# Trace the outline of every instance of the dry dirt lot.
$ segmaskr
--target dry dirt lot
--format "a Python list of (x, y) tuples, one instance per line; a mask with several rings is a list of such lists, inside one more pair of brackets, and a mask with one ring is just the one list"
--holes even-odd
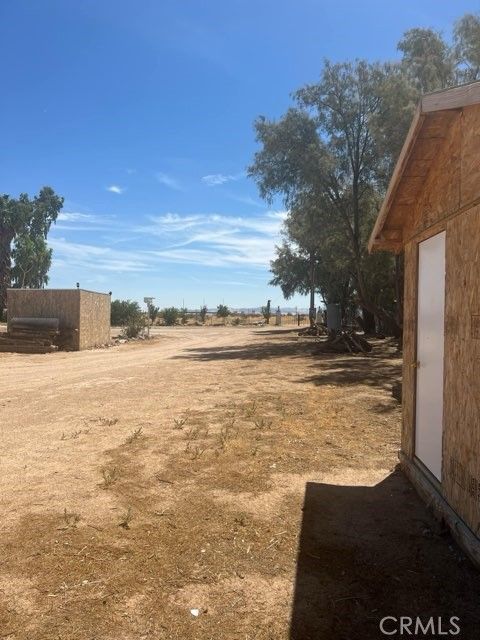
[(370, 356), (312, 355), (312, 343), (298, 342), (293, 330), (198, 327), (161, 329), (156, 340), (89, 352), (30, 355), (0, 354), (0, 638), (11, 640), (210, 640), (370, 640), (381, 637), (378, 626), (382, 616), (459, 616), (463, 639), (478, 637), (480, 578), (446, 533), (433, 519), (396, 467), (401, 412), (388, 391), (401, 366), (392, 345), (378, 342)]

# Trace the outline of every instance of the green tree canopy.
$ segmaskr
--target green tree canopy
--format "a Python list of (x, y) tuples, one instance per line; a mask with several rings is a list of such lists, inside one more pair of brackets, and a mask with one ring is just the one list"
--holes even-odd
[(454, 50), (457, 68), (457, 82), (470, 82), (480, 79), (480, 16), (473, 14), (466, 14), (455, 23), (453, 36), (454, 44)]
[[(63, 205), (63, 198), (59, 196), (49, 187), (43, 187), (37, 196), (32, 199), (26, 194), (22, 194), (16, 199), (5, 194), (0, 196), (0, 310), (6, 306), (6, 290), (12, 283), (12, 275), (14, 279), (15, 286), (43, 286), (48, 280), (47, 275), (51, 260), (51, 253), (46, 244), (46, 240), (50, 227), (56, 220)], [(12, 274), (12, 259), (15, 259), (16, 267)]]

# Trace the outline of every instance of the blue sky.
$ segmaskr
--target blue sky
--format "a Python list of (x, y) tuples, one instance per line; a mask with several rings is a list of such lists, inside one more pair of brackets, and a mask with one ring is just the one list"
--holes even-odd
[[(82, 287), (113, 292), (114, 297), (139, 299), (152, 294), (160, 306), (185, 304), (192, 308), (205, 302), (212, 307), (222, 302), (235, 307), (261, 305), (270, 297), (274, 305), (285, 304), (279, 289), (268, 287), (268, 267), (284, 213), (280, 202), (270, 207), (259, 199), (255, 185), (244, 174), (256, 148), (252, 123), (259, 114), (277, 118), (289, 106), (291, 91), (318, 78), (322, 59), (396, 59), (396, 44), (405, 30), (414, 26), (434, 27), (449, 35), (453, 21), (467, 11), (479, 11), (478, 1), (406, 0), (401, 2), (293, 0), (141, 0), (2, 0), (0, 4), (2, 72), (0, 190), (15, 196), (22, 192), (33, 194), (46, 183), (66, 198), (64, 209), (48, 240), (55, 251), (50, 287), (72, 287), (78, 280)], [(307, 307), (305, 298), (297, 297), (287, 304)]]

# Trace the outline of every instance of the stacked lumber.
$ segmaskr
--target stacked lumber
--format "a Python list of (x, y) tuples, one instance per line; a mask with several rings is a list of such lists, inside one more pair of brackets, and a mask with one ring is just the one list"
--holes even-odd
[(58, 350), (58, 346), (54, 343), (56, 339), (60, 334), (59, 327), (59, 320), (55, 318), (13, 318), (9, 323), (9, 328), (8, 332), (0, 335), (0, 352), (37, 353), (50, 353)]
[(326, 341), (319, 344), (315, 352), (320, 353), (330, 352), (335, 353), (369, 353), (372, 349), (372, 345), (363, 337), (352, 331), (351, 332), (343, 331), (337, 333), (333, 333), (329, 335)]
[(78, 329), (74, 329), (62, 328), (58, 334), (55, 338), (54, 343), (60, 350), (65, 350), (69, 351), (75, 348), (74, 346), (78, 341)]

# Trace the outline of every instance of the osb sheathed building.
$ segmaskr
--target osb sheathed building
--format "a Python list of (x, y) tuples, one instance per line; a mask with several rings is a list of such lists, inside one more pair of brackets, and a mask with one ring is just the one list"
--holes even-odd
[(480, 82), (425, 95), (421, 100), (392, 177), (383, 205), (370, 239), (369, 250), (387, 250), (397, 253), (404, 252), (405, 266), (404, 317), (403, 424), (400, 459), (402, 466), (420, 492), (448, 523), (457, 539), (476, 562), (480, 564), (480, 131)]
[(110, 340), (110, 317), (111, 301), (110, 294), (89, 291), (78, 289), (8, 289), (7, 294), (7, 328), (10, 329), (10, 324), (13, 318), (58, 318), (60, 331), (66, 332), (71, 338), (69, 348), (73, 350), (82, 350), (107, 344)]

